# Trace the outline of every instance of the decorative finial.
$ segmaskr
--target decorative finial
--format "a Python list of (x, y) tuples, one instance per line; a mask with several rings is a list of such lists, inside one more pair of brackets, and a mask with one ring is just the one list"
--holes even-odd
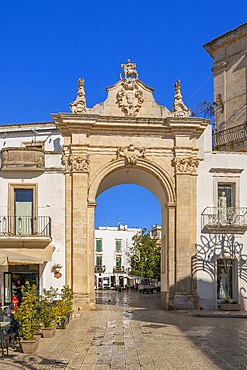
[(123, 72), (120, 75), (120, 79), (121, 79), (131, 78), (138, 79), (138, 74), (136, 68), (136, 64), (131, 62), (129, 58), (127, 61), (127, 64), (121, 64), (121, 68), (123, 68)]
[(180, 80), (177, 80), (174, 86), (175, 88), (174, 104), (173, 105), (172, 112), (174, 117), (189, 117), (190, 115), (190, 109), (183, 103), (181, 91), (181, 84)]
[(78, 81), (78, 91), (77, 96), (75, 101), (70, 104), (70, 108), (72, 112), (73, 113), (77, 114), (81, 114), (86, 112), (86, 101), (84, 87), (84, 79), (80, 78)]

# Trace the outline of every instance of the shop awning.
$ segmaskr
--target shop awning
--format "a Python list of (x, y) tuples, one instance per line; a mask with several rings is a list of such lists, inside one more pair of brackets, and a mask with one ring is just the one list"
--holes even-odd
[(33, 264), (40, 264), (51, 260), (54, 249), (54, 246), (47, 246), (46, 248), (42, 249), (37, 248), (37, 249), (22, 248), (18, 248), (0, 249), (0, 265), (6, 265), (9, 263)]

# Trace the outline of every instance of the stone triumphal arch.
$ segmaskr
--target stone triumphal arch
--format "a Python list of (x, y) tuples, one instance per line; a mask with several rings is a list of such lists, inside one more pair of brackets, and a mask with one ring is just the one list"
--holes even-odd
[(171, 111), (155, 102), (152, 89), (139, 80), (136, 65), (128, 60), (127, 64), (121, 64), (123, 71), (118, 82), (107, 89), (108, 95), (105, 101), (91, 108), (86, 108), (86, 102), (83, 79), (78, 80), (78, 93), (76, 99), (71, 105), (71, 113), (61, 113), (53, 115), (53, 120), (64, 137), (64, 150), (63, 161), (65, 168), (66, 194), (66, 282), (74, 291), (74, 310), (89, 309), (95, 308), (94, 277), (94, 215), (97, 196), (110, 187), (120, 184), (135, 184), (143, 186), (154, 193), (159, 200), (162, 213), (162, 251), (161, 274), (161, 298), (163, 306), (167, 309), (193, 309), (197, 304), (196, 282), (191, 276), (191, 258), (195, 253), (196, 231), (197, 171), (199, 165), (198, 150), (196, 142), (209, 123), (204, 119), (190, 118), (190, 112), (182, 100), (180, 81), (176, 81), (174, 103)]

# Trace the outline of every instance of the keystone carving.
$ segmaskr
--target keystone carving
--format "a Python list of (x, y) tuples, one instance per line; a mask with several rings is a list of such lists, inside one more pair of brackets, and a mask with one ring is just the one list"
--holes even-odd
[(173, 106), (172, 111), (174, 117), (189, 117), (190, 115), (190, 109), (183, 103), (181, 91), (181, 83), (178, 79), (174, 85), (175, 89), (175, 93)]
[(63, 155), (62, 159), (62, 163), (65, 167), (65, 173), (71, 173), (75, 172), (88, 173), (89, 171), (89, 160), (88, 156), (64, 155)]
[(135, 148), (135, 146), (131, 144), (127, 147), (125, 148), (119, 147), (116, 153), (117, 157), (118, 158), (122, 158), (125, 160), (125, 164), (128, 165), (136, 165), (138, 160), (138, 159), (146, 157), (145, 156), (145, 149), (143, 148)]
[(78, 114), (82, 114), (86, 112), (86, 101), (84, 87), (84, 79), (80, 78), (78, 81), (78, 93), (75, 101), (70, 104), (70, 108), (72, 112), (73, 113)]
[(199, 163), (199, 160), (200, 159), (191, 157), (187, 158), (182, 158), (174, 157), (172, 161), (172, 165), (175, 169), (175, 174), (196, 174)]

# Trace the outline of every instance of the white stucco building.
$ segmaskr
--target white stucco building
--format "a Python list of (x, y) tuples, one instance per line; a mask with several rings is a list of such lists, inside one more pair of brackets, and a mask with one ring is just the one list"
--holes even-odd
[(133, 244), (132, 237), (136, 234), (141, 232), (141, 229), (137, 228), (130, 228), (126, 225), (119, 225), (118, 227), (100, 226), (95, 230), (95, 287), (105, 289), (113, 288), (117, 286), (125, 287), (130, 278), (129, 251)]

